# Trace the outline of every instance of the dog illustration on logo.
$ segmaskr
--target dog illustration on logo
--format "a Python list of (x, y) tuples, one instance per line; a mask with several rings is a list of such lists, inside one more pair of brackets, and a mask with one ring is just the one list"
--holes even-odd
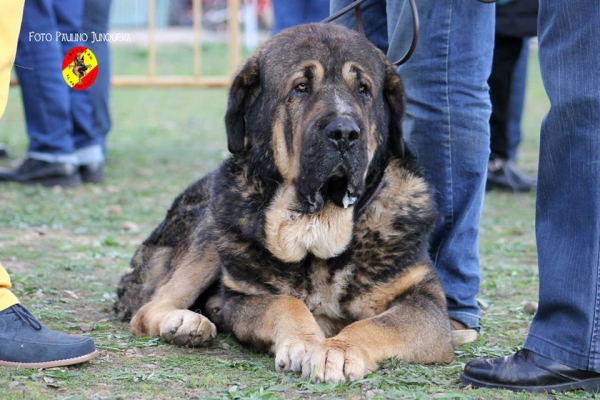
[(81, 81), (86, 74), (91, 65), (86, 65), (84, 59), (84, 55), (81, 53), (77, 53), (76, 57), (74, 58), (73, 63), (69, 65), (69, 67), (77, 77), (79, 81), (78, 83), (81, 83)]

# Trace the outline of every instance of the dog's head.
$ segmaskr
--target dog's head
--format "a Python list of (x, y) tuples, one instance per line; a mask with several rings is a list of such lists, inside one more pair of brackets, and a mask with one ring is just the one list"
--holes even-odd
[(285, 30), (269, 40), (238, 70), (230, 89), (226, 122), (229, 152), (247, 157), (248, 162), (265, 163), (266, 159), (274, 166), (285, 183), (295, 187), (299, 211), (308, 214), (319, 212), (328, 201), (345, 208), (353, 206), (364, 192), (369, 171), (378, 161), (392, 154), (401, 156), (404, 150), (401, 126), (401, 119), (404, 109), (402, 83), (393, 66), (380, 51), (361, 34), (336, 25), (308, 24)]

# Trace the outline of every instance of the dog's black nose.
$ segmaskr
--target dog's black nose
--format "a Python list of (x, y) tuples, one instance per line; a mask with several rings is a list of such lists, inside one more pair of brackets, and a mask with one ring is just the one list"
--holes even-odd
[(338, 118), (329, 123), (325, 128), (325, 132), (327, 136), (333, 144), (335, 148), (341, 151), (344, 151), (352, 147), (358, 139), (360, 135), (360, 129), (355, 122), (349, 119), (340, 119)]

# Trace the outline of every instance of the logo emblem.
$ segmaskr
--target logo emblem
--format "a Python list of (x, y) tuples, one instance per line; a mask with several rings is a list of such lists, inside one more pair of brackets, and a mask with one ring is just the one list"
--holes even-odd
[(65, 82), (72, 88), (76, 90), (84, 90), (90, 87), (96, 79), (98, 72), (98, 62), (93, 52), (89, 49), (83, 46), (77, 46), (69, 50), (65, 56), (62, 63), (62, 72)]

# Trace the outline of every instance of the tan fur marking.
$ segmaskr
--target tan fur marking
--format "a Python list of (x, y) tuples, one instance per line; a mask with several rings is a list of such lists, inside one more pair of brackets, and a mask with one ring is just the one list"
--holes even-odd
[(328, 202), (318, 214), (304, 215), (292, 210), (296, 208), (296, 195), (294, 186), (286, 185), (279, 188), (266, 214), (265, 233), (267, 247), (276, 257), (285, 262), (297, 262), (303, 259), (309, 252), (322, 259), (327, 259), (340, 254), (344, 251), (352, 238), (353, 224), (353, 208), (343, 209)]
[(352, 61), (347, 61), (342, 67), (342, 75), (348, 87), (352, 88), (356, 86), (357, 72), (360, 71), (362, 80), (363, 78), (373, 90), (378, 89), (374, 86), (374, 82), (373, 80), (360, 64)]
[(308, 67), (312, 69), (313, 79), (313, 85), (321, 83), (323, 79), (325, 70), (322, 64), (317, 60), (308, 60), (298, 64), (294, 73), (293, 73), (288, 81), (289, 83), (289, 91), (293, 88), (294, 83), (305, 76), (305, 71)]
[[(284, 119), (286, 116), (285, 106), (283, 104), (275, 113), (272, 129), (272, 149), (277, 167), (282, 176), (287, 183), (291, 183), (298, 175), (300, 154), (301, 149), (303, 124), (301, 120), (291, 125), (293, 130), (292, 154), (288, 151), (284, 129)], [(305, 77), (305, 72), (306, 68), (311, 68), (313, 75), (312, 83), (314, 91), (319, 89), (324, 75), (324, 67), (318, 60), (308, 60), (298, 65), (295, 71), (288, 80), (288, 91), (292, 89), (298, 82)]]
[(382, 313), (388, 308), (391, 301), (399, 295), (420, 282), (429, 272), (429, 267), (425, 265), (419, 264), (412, 267), (402, 275), (390, 282), (372, 287), (369, 291), (363, 293), (353, 300), (349, 308), (354, 315), (359, 319), (365, 319)]
[(298, 175), (298, 153), (295, 158), (289, 154), (287, 149), (285, 136), (281, 114), (285, 113), (280, 110), (274, 118), (272, 148), (276, 165), (279, 172), (287, 183), (291, 183)]
[(313, 287), (311, 292), (305, 300), (306, 304), (315, 317), (315, 318), (327, 338), (338, 333), (340, 329), (348, 323), (340, 306), (340, 298), (344, 294), (347, 283), (352, 278), (353, 272), (353, 268), (348, 266), (338, 271), (334, 274), (333, 279), (329, 283), (330, 274), (326, 262), (322, 260), (316, 260), (312, 277), (312, 283)]
[[(164, 247), (162, 248), (155, 248), (151, 249), (152, 253), (151, 257), (147, 260), (147, 265), (151, 266), (145, 272), (144, 270), (145, 276), (143, 280), (149, 286), (156, 287), (159, 281), (164, 277), (165, 272), (165, 267), (167, 264), (167, 260), (171, 257), (173, 253), (173, 249), (169, 247)], [(142, 251), (146, 250), (148, 248), (144, 248)], [(138, 251), (141, 255), (141, 251)]]
[(222, 284), (226, 287), (236, 292), (248, 295), (254, 295), (269, 294), (269, 291), (258, 286), (253, 285), (243, 281), (235, 280), (226, 270), (222, 270)]
[(369, 229), (378, 231), (383, 239), (400, 238), (404, 233), (392, 228), (394, 218), (408, 213), (407, 205), (411, 205), (413, 209), (427, 209), (427, 202), (430, 202), (427, 186), (424, 180), (397, 166), (394, 160), (386, 171), (384, 178), (385, 186), (377, 198), (371, 204), (366, 212), (359, 220), (357, 228), (358, 239), (361, 240), (360, 232), (367, 232)]
[(203, 291), (214, 281), (219, 269), (218, 259), (215, 247), (211, 246), (203, 251), (200, 259), (196, 258), (198, 251), (192, 248), (179, 260), (175, 263), (174, 272), (165, 278), (165, 282), (160, 283), (150, 302), (146, 303), (135, 315), (132, 319), (130, 325), (132, 333), (138, 336), (148, 335), (153, 336), (159, 335), (161, 322), (171, 311), (187, 309), (199, 295)]
[(270, 304), (264, 312), (261, 331), (265, 334), (275, 339), (275, 345), (279, 341), (295, 335), (300, 331), (304, 330), (313, 334), (317, 337), (323, 337), (321, 332), (312, 315), (304, 303), (300, 300), (290, 296), (277, 296), (276, 300)]

